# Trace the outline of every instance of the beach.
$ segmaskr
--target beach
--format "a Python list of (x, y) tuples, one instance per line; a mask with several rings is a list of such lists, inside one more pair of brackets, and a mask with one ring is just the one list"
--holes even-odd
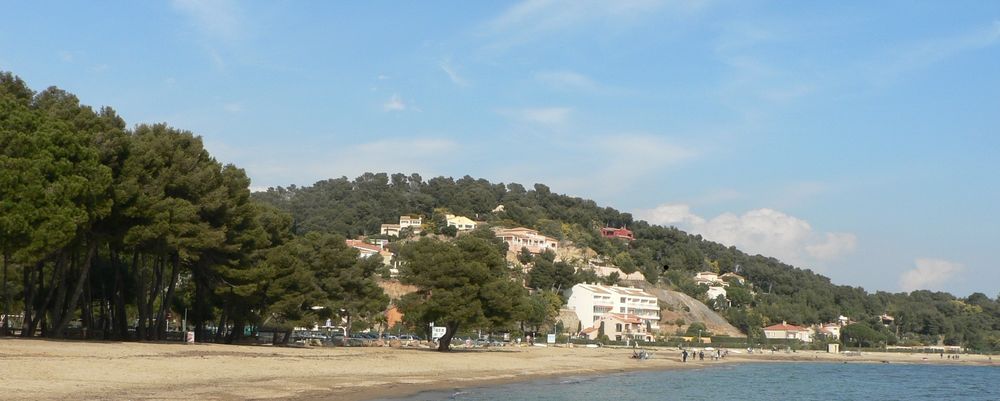
[(444, 353), (418, 348), (360, 347), (345, 348), (333, 347), (301, 348), (235, 345), (57, 341), (32, 339), (1, 339), (0, 344), (0, 379), (5, 399), (53, 400), (58, 399), (201, 399), (224, 400), (262, 399), (286, 400), (363, 400), (410, 394), (425, 390), (469, 387), (558, 376), (575, 376), (648, 369), (678, 369), (703, 367), (727, 363), (779, 361), (824, 361), (842, 363), (905, 363), (982, 365), (995, 363), (988, 356), (963, 355), (957, 360), (926, 354), (866, 352), (857, 357), (815, 351), (747, 353), (742, 349), (719, 361), (705, 360), (682, 363), (677, 349), (651, 349), (654, 357), (648, 360), (630, 359), (630, 349), (572, 347), (504, 347), (462, 350)]

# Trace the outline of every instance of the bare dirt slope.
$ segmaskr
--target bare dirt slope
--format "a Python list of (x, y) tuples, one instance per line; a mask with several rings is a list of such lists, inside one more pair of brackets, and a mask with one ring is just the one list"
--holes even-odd
[(684, 328), (694, 322), (702, 322), (715, 335), (743, 336), (739, 329), (733, 326), (724, 318), (701, 302), (685, 294), (675, 291), (667, 290), (650, 284), (644, 281), (633, 282), (629, 280), (628, 284), (641, 288), (654, 296), (670, 307), (662, 312), (661, 325), (661, 330), (670, 333), (680, 328), (673, 323), (678, 319), (683, 319), (685, 323)]

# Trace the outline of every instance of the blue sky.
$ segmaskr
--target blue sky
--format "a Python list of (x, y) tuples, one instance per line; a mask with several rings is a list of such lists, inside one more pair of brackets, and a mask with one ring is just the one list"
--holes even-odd
[(483, 177), (495, 182), (545, 183), (555, 191), (593, 199), (656, 223), (672, 225), (748, 251), (774, 256), (821, 273), (840, 283), (890, 291), (924, 288), (966, 295), (976, 290), (995, 297), (1000, 289), (1000, 270), (993, 252), (1000, 240), (1000, 2), (803, 2), (623, 0), (611, 1), (528, 0), (520, 2), (424, 2), (184, 1), (156, 2), (3, 2), (4, 22), (0, 27), (0, 69), (16, 72), (37, 90), (53, 84), (77, 94), (85, 104), (113, 106), (130, 124), (164, 122), (202, 135), (213, 156), (246, 169), (256, 188), (292, 184), (307, 185), (321, 179), (376, 171)]

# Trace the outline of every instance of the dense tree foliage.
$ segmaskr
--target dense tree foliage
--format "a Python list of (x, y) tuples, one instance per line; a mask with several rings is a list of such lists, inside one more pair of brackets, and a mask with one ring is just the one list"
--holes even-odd
[(140, 125), (130, 130), (110, 107), (95, 111), (70, 94), (53, 87), (35, 94), (21, 79), (4, 72), (0, 76), (0, 251), (3, 257), (4, 332), (8, 334), (12, 314), (21, 319), (19, 330), (22, 336), (64, 337), (71, 328), (86, 338), (161, 340), (180, 312), (188, 316), (200, 342), (211, 332), (217, 341), (238, 339), (248, 327), (253, 331), (265, 325), (288, 331), (295, 324), (312, 324), (320, 314), (369, 316), (383, 310), (388, 300), (371, 278), (378, 260), (358, 261), (357, 252), (345, 245), (343, 237), (313, 233), (298, 239), (292, 237), (293, 219), (285, 212), (251, 198), (248, 176), (236, 166), (219, 164), (205, 149), (199, 136), (161, 124)]
[[(442, 177), (425, 180), (419, 175), (367, 173), (353, 180), (344, 177), (322, 181), (307, 187), (276, 187), (255, 194), (256, 198), (272, 204), (294, 215), (297, 234), (315, 230), (348, 235), (377, 233), (380, 224), (394, 222), (404, 213), (431, 216), (444, 210), (504, 227), (524, 226), (595, 251), (627, 272), (640, 271), (650, 283), (660, 283), (708, 302), (705, 296), (706, 286), (695, 284), (691, 277), (697, 271), (734, 272), (746, 277), (746, 285), (736, 285), (729, 297), (732, 306), (724, 311), (725, 316), (745, 331), (784, 320), (803, 325), (835, 321), (842, 315), (857, 321), (866, 321), (884, 314), (896, 316), (890, 341), (932, 343), (947, 339), (980, 349), (995, 348), (1000, 336), (1000, 301), (983, 296), (962, 300), (947, 294), (931, 295), (918, 291), (911, 294), (867, 293), (864, 288), (835, 285), (828, 278), (763, 255), (751, 255), (675, 228), (653, 225), (611, 208), (598, 206), (594, 201), (552, 193), (546, 185), (536, 184), (530, 189), (518, 183), (492, 183), (467, 176), (457, 179)], [(579, 273), (571, 279), (539, 256), (515, 250), (520, 264), (541, 266), (540, 270), (527, 274), (528, 287), (538, 289), (566, 288), (572, 282), (598, 282), (595, 276)], [(607, 225), (632, 229), (636, 240), (629, 242), (601, 237), (599, 229)], [(977, 306), (973, 308), (955, 307), (956, 303)], [(504, 205), (502, 211), (493, 212), (498, 205)]]
[(462, 325), (493, 329), (503, 329), (512, 323), (525, 300), (525, 291), (521, 285), (511, 280), (508, 267), (503, 255), (506, 251), (506, 244), (495, 240), (491, 232), (482, 229), (479, 233), (462, 236), (450, 243), (428, 238), (407, 244), (400, 252), (403, 263), (401, 271), (403, 282), (417, 286), (419, 290), (409, 296), (401, 302), (402, 311), (412, 319), (425, 324), (430, 323), (446, 327), (446, 332), (439, 342), (439, 351), (448, 351), (451, 340)]

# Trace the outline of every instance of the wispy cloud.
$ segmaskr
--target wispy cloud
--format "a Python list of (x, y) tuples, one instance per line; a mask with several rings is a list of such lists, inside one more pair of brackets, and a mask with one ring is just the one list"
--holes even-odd
[(407, 109), (407, 105), (404, 101), (401, 96), (397, 94), (393, 94), (383, 105), (383, 110), (389, 112), (403, 111)]
[(223, 105), (223, 109), (228, 112), (231, 113), (238, 113), (244, 110), (242, 104), (237, 102), (232, 102), (234, 103), (227, 103)]
[(213, 39), (228, 41), (239, 39), (245, 33), (242, 21), (242, 12), (237, 2), (230, 0), (172, 0), (171, 4), (174, 9), (189, 18), (193, 25), (203, 33)]
[(920, 69), (956, 56), (963, 53), (991, 47), (1000, 43), (1000, 20), (996, 20), (988, 26), (962, 33), (953, 36), (930, 39), (914, 43), (906, 44), (890, 50), (885, 54), (879, 55), (878, 59), (869, 63), (862, 68), (869, 70), (876, 84), (889, 84), (896, 81), (909, 72)]
[(763, 208), (748, 211), (742, 214), (724, 213), (712, 218), (705, 218), (694, 213), (688, 204), (663, 204), (653, 209), (641, 211), (636, 215), (654, 224), (671, 225), (701, 235), (710, 240), (737, 247), (751, 254), (758, 253), (763, 255), (776, 257), (788, 263), (813, 267), (817, 264), (844, 256), (853, 252), (857, 246), (857, 239), (854, 234), (829, 232), (823, 233), (816, 232), (807, 221), (773, 209)]
[(964, 270), (964, 266), (958, 263), (941, 259), (925, 258), (919, 258), (914, 261), (915, 268), (905, 272), (900, 276), (899, 283), (900, 288), (905, 291), (911, 291), (922, 289), (941, 288), (942, 284), (953, 278), (956, 274), (960, 273)]
[(662, 6), (666, 2), (659, 0), (625, 0), (613, 1), (587, 0), (526, 0), (512, 6), (488, 23), (489, 27), (496, 31), (516, 30), (526, 32), (533, 32), (546, 31), (566, 28), (604, 18), (626, 18), (636, 16)]
[(591, 91), (598, 89), (599, 85), (589, 77), (576, 72), (563, 70), (565, 71), (550, 71), (540, 72), (535, 74), (535, 79), (541, 83), (555, 88), (564, 89), (577, 89)]
[(564, 125), (569, 121), (572, 109), (567, 107), (540, 107), (538, 108), (504, 109), (499, 110), (498, 113), (518, 121), (540, 125), (552, 128)]
[(453, 83), (459, 86), (468, 86), (469, 84), (468, 80), (461, 76), (459, 74), (456, 67), (452, 65), (451, 61), (449, 59), (445, 59), (439, 63), (440, 68), (444, 71), (452, 82)]
[(505, 48), (546, 37), (547, 34), (601, 24), (606, 27), (628, 25), (667, 5), (679, 12), (687, 12), (699, 9), (708, 1), (624, 0), (611, 1), (595, 0), (524, 0), (508, 8), (494, 18), (485, 23), (482, 30), (487, 36), (491, 36), (495, 39), (490, 48)]
[(73, 52), (63, 50), (65, 51), (59, 51), (58, 55), (61, 61), (68, 63), (73, 63), (75, 60), (75, 56)]

